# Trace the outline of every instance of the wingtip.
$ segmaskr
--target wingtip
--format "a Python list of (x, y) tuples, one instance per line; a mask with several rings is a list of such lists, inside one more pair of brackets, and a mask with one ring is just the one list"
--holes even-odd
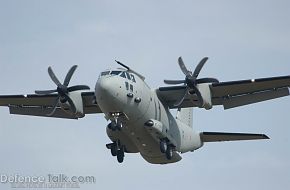
[(262, 135), (264, 139), (269, 139), (271, 138), (264, 134)]

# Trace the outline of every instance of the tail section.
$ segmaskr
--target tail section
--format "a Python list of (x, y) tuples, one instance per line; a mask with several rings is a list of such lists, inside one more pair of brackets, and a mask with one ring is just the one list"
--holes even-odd
[(214, 132), (201, 132), (200, 135), (202, 142), (213, 142), (228, 141), (232, 141), (249, 140), (254, 140), (265, 139), (269, 139), (269, 137), (264, 134), (259, 134), (241, 133), (232, 133)]
[(177, 113), (176, 119), (183, 123), (184, 124), (190, 127), (191, 128), (193, 128), (193, 108), (181, 108), (183, 109), (179, 109)]

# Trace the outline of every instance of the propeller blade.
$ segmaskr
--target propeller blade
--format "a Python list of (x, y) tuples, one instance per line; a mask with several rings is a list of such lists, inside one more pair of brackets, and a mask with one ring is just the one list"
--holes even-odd
[(80, 90), (88, 90), (91, 88), (85, 85), (74, 85), (76, 86), (72, 86), (67, 88), (68, 92), (70, 92)]
[(74, 115), (77, 111), (76, 108), (71, 98), (67, 95), (65, 95), (66, 98), (69, 103), (70, 107), (70, 109)]
[(45, 114), (50, 117), (50, 116), (54, 115), (55, 112), (57, 108), (58, 103), (59, 103), (60, 98), (59, 95), (56, 99), (56, 100), (53, 106), (53, 110), (48, 114)]
[(179, 107), (183, 102), (185, 98), (188, 93), (188, 89), (187, 87), (184, 91), (184, 95), (183, 96), (178, 102), (174, 104), (175, 107)]
[(200, 78), (202, 79), (198, 79), (196, 80), (197, 84), (206, 83), (219, 83), (219, 80), (215, 78)]
[(185, 83), (185, 80), (164, 80), (164, 83), (167, 84), (173, 84), (171, 85), (177, 84), (181, 84)]
[(198, 106), (201, 107), (203, 106), (204, 102), (201, 94), (199, 90), (195, 85), (193, 88), (193, 89), (195, 92), (199, 100), (199, 102)]
[(55, 75), (51, 67), (48, 67), (48, 72), (50, 77), (57, 86), (60, 86), (61, 84)]
[(77, 67), (77, 65), (75, 65), (71, 67), (65, 78), (63, 85), (68, 86), (69, 82), (70, 82), (71, 78)]
[(186, 76), (190, 74), (191, 73), (186, 67), (181, 57), (178, 58), (178, 63), (182, 71)]
[(57, 90), (36, 90), (35, 93), (41, 95), (51, 94), (55, 92), (57, 92)]
[(208, 57), (204, 57), (199, 63), (195, 69), (193, 75), (193, 76), (197, 78), (201, 70), (208, 59)]

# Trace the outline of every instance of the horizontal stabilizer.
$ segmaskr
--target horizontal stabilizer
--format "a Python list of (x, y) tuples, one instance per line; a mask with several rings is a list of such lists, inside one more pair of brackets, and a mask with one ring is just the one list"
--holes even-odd
[(232, 133), (214, 132), (204, 132), (200, 133), (201, 142), (212, 142), (227, 141), (231, 141), (248, 140), (254, 140), (265, 139), (269, 139), (269, 137), (264, 134), (259, 134), (241, 133)]

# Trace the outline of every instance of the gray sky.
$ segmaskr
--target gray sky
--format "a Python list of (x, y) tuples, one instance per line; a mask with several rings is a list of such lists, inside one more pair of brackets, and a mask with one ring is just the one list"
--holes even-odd
[[(93, 89), (99, 73), (107, 68), (117, 67), (113, 60), (117, 59), (127, 64), (144, 75), (148, 84), (153, 87), (163, 86), (163, 79), (176, 79), (184, 77), (177, 65), (177, 57), (182, 55), (187, 65), (193, 69), (202, 57), (209, 56), (209, 61), (202, 71), (201, 76), (216, 77), (221, 81), (289, 75), (290, 71), (290, 1), (278, 0), (229, 1), (224, 0), (210, 1), (173, 1), (76, 1), (0, 0), (0, 94), (21, 94), (32, 93), (37, 89), (55, 88), (47, 73), (47, 67), (52, 66), (58, 76), (63, 79), (70, 67), (75, 64), (79, 66), (70, 84), (87, 84)], [(161, 187), (165, 189), (187, 188), (202, 189), (290, 189), (290, 142), (289, 138), (290, 130), (289, 121), (290, 97), (275, 100), (225, 111), (220, 106), (208, 111), (198, 109), (194, 111), (194, 125), (200, 131), (252, 132), (267, 134), (272, 140), (207, 144), (203, 148), (193, 153), (184, 154), (181, 162), (169, 165), (149, 165), (137, 154), (127, 154), (123, 164), (118, 164), (105, 147), (109, 140), (105, 133), (106, 121), (102, 115), (91, 115), (77, 121), (8, 115), (8, 108), (0, 108), (0, 174), (42, 175), (63, 173), (67, 175), (94, 175), (98, 181), (93, 185), (83, 185), (81, 189), (154, 189)], [(11, 189), (8, 185), (0, 184), (0, 189)]]

